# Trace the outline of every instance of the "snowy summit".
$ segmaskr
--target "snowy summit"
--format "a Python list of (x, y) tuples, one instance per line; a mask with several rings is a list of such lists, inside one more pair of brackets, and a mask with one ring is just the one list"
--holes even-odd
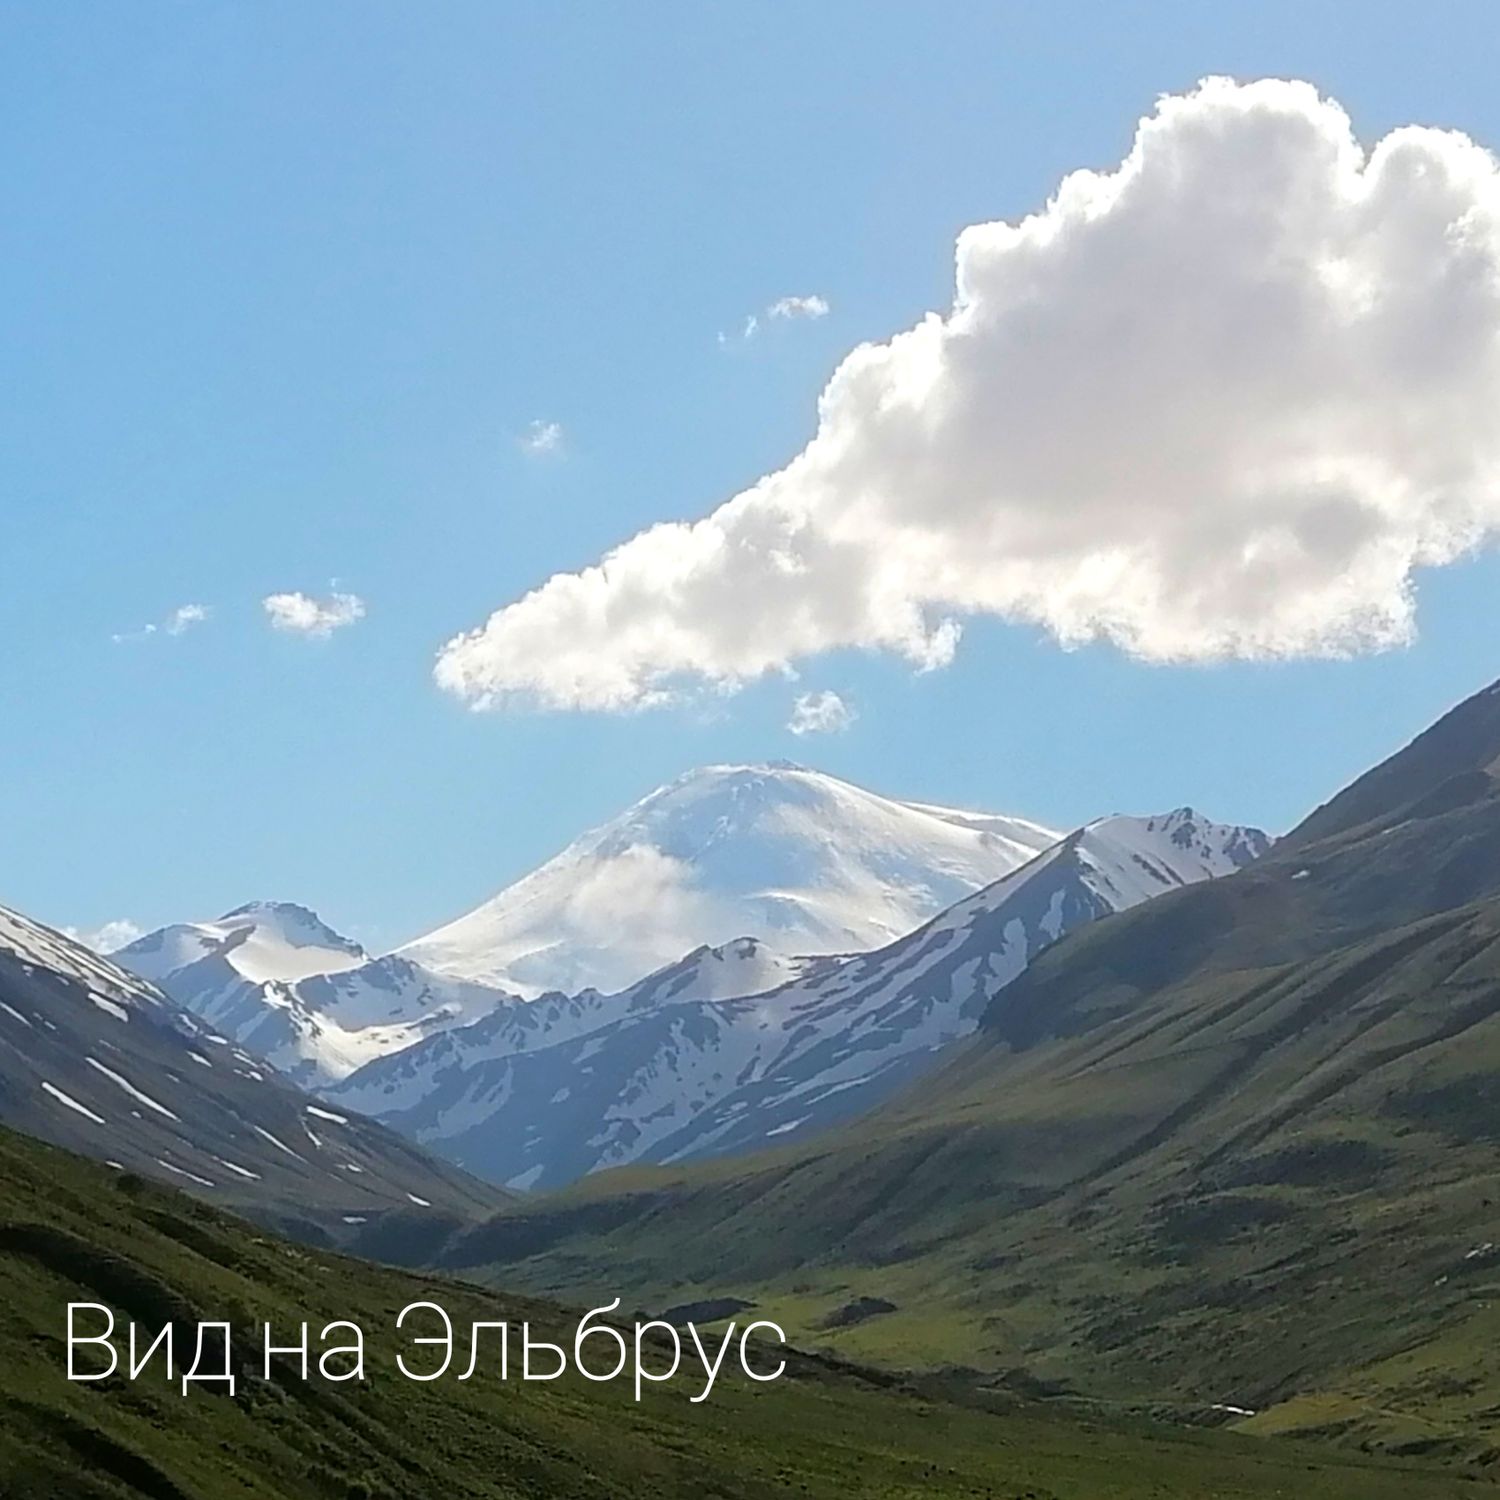
[(613, 820), (583, 835), (554, 858), (468, 914), (400, 950), (405, 956), (439, 972), (533, 996), (548, 990), (619, 990), (697, 947), (756, 936), (784, 954), (824, 954), (867, 950), (892, 941), (962, 897), (1016, 869), (1057, 839), (1058, 833), (1024, 819), (893, 800), (789, 762), (701, 767), (658, 789)]

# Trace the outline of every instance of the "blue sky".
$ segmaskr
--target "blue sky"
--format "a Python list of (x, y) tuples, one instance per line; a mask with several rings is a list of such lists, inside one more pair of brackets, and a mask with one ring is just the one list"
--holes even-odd
[[(558, 572), (581, 568), (653, 521), (697, 517), (790, 459), (813, 435), (818, 394), (843, 355), (952, 302), (954, 236), (966, 225), (1034, 212), (1073, 167), (1113, 168), (1156, 98), (1210, 74), (1302, 76), (1342, 102), (1365, 142), (1407, 122), (1454, 127), (1500, 144), (1489, 6), (1317, 6), (931, 6), (204, 4), (0, 6), (0, 388), (0, 826), (5, 902), (61, 925), (203, 917), (259, 896), (303, 900), (375, 947), (398, 942), (464, 910), (658, 783), (697, 763), (789, 756), (887, 792), (1019, 812), (1057, 824), (1184, 803), (1278, 829), (1500, 670), (1494, 644), (1500, 565), (1492, 553), (1419, 576), (1417, 642), (1353, 661), (1151, 666), (1101, 644), (1064, 652), (1036, 626), (973, 620), (951, 666), (924, 674), (892, 656), (840, 650), (727, 695), (640, 713), (469, 711), (431, 681), (440, 645)], [(360, 596), (366, 617), (321, 639), (270, 629), (261, 599), (286, 591)], [(846, 733), (796, 738), (784, 726), (800, 690), (837, 691), (859, 714)], [(826, 316), (768, 320), (763, 309), (789, 295), (826, 298)], [(561, 425), (557, 451), (528, 453), (522, 440), (534, 421)], [(187, 602), (212, 614), (176, 635), (161, 626)]]

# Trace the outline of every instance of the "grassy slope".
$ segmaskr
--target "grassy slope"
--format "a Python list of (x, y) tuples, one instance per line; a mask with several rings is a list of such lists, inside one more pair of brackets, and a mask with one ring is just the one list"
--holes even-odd
[[(1434, 732), (1324, 808), (1262, 866), (1099, 923), (1054, 947), (997, 1004), (984, 1034), (910, 1094), (849, 1130), (792, 1150), (675, 1170), (612, 1174), (508, 1213), (448, 1245), (446, 1265), (572, 1296), (605, 1284), (656, 1305), (710, 1295), (740, 1295), (781, 1316), (794, 1335), (854, 1357), (915, 1366), (957, 1364), (1069, 1381), (1102, 1400), (1195, 1408), (1222, 1401), (1261, 1411), (1250, 1427), (1320, 1429), (1401, 1449), (1486, 1458), (1500, 1441), (1500, 1221), (1500, 800), (1488, 771), (1500, 729), (1500, 700), (1483, 697), (1458, 710), (1468, 733)], [(896, 1310), (834, 1328), (822, 1326), (857, 1297), (881, 1297)]]
[(68, 1300), (103, 1300), (154, 1329), (164, 1319), (231, 1318), (239, 1328), (267, 1318), (281, 1328), (343, 1316), (382, 1330), (411, 1299), (437, 1297), (459, 1318), (525, 1318), (558, 1336), (566, 1323), (558, 1309), (458, 1288), (290, 1246), (198, 1202), (0, 1131), (0, 1494), (11, 1500), (249, 1497), (420, 1500), (500, 1496), (741, 1496), (804, 1495), (1033, 1497), (1037, 1500), (1143, 1500), (1145, 1496), (1254, 1497), (1294, 1494), (1358, 1500), (1434, 1500), (1493, 1492), (1483, 1482), (1216, 1433), (1169, 1434), (1146, 1427), (1017, 1410), (1000, 1413), (957, 1406), (811, 1359), (794, 1358), (792, 1375), (771, 1387), (729, 1381), (698, 1407), (663, 1387), (635, 1408), (626, 1387), (471, 1380), (414, 1384), (392, 1373), (393, 1342), (373, 1341), (368, 1383), (360, 1388), (255, 1378), (245, 1370), (235, 1398), (199, 1389), (185, 1399), (157, 1379), (78, 1386), (64, 1381), (64, 1308)]

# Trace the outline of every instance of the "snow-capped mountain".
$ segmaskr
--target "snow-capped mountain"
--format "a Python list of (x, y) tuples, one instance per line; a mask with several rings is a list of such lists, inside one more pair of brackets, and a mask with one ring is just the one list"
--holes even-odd
[[(791, 1140), (865, 1110), (928, 1064), (936, 1050), (974, 1029), (987, 1006), (1041, 949), (1082, 924), (1176, 887), (1228, 873), (1254, 860), (1270, 843), (1260, 830), (1212, 823), (1186, 808), (1156, 818), (1112, 817), (1085, 826), (897, 940), (869, 953), (818, 961), (796, 976), (780, 977), (782, 963), (755, 943), (732, 945), (727, 959), (702, 948), (617, 995), (548, 996), (492, 1015), (360, 1069), (334, 1091), (335, 1098), (384, 1120), (489, 1179), (524, 1188), (555, 1186), (600, 1168), (641, 1160), (668, 1161), (744, 1150)], [(745, 989), (719, 983), (724, 962), (744, 963)]]
[(960, 898), (1018, 867), (1056, 840), (1058, 833), (1022, 819), (891, 800), (824, 774), (782, 762), (763, 765), (706, 767), (664, 786), (467, 915), (404, 947), (401, 954), (439, 972), (532, 996), (546, 991), (619, 990), (693, 947), (752, 936), (787, 954), (849, 953), (887, 944)]
[[(543, 1052), (594, 1033), (622, 1019), (651, 1013), (659, 1008), (715, 1002), (778, 987), (838, 962), (827, 958), (786, 958), (751, 937), (715, 947), (703, 946), (612, 996), (590, 989), (571, 995), (553, 991), (529, 1001), (510, 996), (481, 1020), (434, 1037), (409, 1050), (410, 1067), (399, 1066), (401, 1059), (389, 1056), (390, 1069), (367, 1067), (348, 1081), (350, 1098), (360, 1095), (368, 1078), (383, 1104), (389, 1106), (393, 1079), (404, 1079), (403, 1097), (411, 1099), (477, 1060), (509, 1057), (530, 1051)], [(329, 1090), (330, 1096), (342, 1091), (338, 1084)]]
[(398, 954), (372, 959), (358, 944), (332, 930), (311, 911), (291, 903), (251, 903), (213, 922), (176, 924), (143, 936), (111, 956), (116, 963), (155, 983), (171, 997), (238, 1044), (305, 1086), (313, 1087), (345, 1076), (356, 1068), (444, 1028), (477, 1019), (506, 997), (489, 987), (434, 974)]
[(254, 902), (238, 908), (214, 922), (174, 924), (144, 935), (111, 956), (145, 979), (155, 982), (210, 959), (235, 976), (255, 983), (289, 980), (354, 968), (369, 957), (359, 945), (332, 930), (307, 908), (288, 902)]
[(500, 1201), (491, 1190), (369, 1120), (315, 1102), (144, 980), (54, 930), (0, 907), (0, 1123), (245, 1211), (333, 1235), (382, 1213), (426, 1204), (446, 1212), (479, 1213)]

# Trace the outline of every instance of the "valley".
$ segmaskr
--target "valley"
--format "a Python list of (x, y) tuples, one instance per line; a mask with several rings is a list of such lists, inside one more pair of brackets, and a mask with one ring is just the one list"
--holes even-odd
[[(0, 1491), (10, 1500), (216, 1500), (232, 1495), (278, 1500), (429, 1500), (436, 1493), (472, 1500), (611, 1500), (624, 1494), (759, 1500), (788, 1493), (831, 1497), (992, 1496), (999, 1500), (1147, 1500), (1164, 1492), (1264, 1500), (1310, 1485), (1329, 1500), (1460, 1500), (1490, 1491), (1479, 1479), (1213, 1432), (1175, 1431), (1136, 1422), (1076, 1418), (1010, 1398), (988, 1411), (827, 1360), (789, 1354), (787, 1376), (770, 1386), (727, 1377), (705, 1403), (690, 1404), (696, 1385), (653, 1388), (637, 1406), (627, 1384), (502, 1380), (487, 1366), (467, 1382), (414, 1383), (394, 1373), (393, 1318), (406, 1303), (438, 1296), (456, 1319), (531, 1321), (540, 1337), (563, 1338), (578, 1315), (512, 1295), (496, 1296), (294, 1247), (194, 1199), (0, 1131)], [(163, 1320), (228, 1319), (250, 1349), (262, 1321), (289, 1332), (302, 1320), (353, 1319), (371, 1332), (368, 1379), (354, 1387), (247, 1362), (232, 1398), (209, 1386), (184, 1395), (155, 1369), (138, 1379), (74, 1385), (65, 1381), (64, 1310), (68, 1300), (103, 1301), (154, 1330)]]

